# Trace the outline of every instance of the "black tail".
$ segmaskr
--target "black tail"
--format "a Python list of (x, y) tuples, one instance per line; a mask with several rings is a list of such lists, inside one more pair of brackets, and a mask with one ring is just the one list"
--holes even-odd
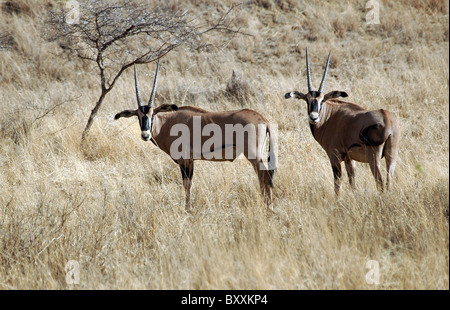
[(270, 134), (270, 132), (268, 129), (267, 132), (269, 135), (269, 143), (268, 162), (268, 170), (270, 179), (269, 182), (270, 185), (273, 189), (273, 177), (275, 173), (276, 167), (276, 158), (274, 150), (273, 140)]

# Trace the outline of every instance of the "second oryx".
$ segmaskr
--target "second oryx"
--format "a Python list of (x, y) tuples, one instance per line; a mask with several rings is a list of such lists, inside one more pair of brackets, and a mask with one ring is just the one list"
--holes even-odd
[(339, 194), (342, 174), (341, 169), (341, 162), (344, 160), (351, 187), (355, 187), (355, 161), (368, 163), (377, 183), (377, 187), (382, 191), (383, 187), (380, 165), (381, 159), (385, 157), (387, 172), (387, 189), (391, 186), (399, 149), (400, 130), (398, 122), (392, 113), (383, 109), (369, 111), (358, 105), (336, 99), (340, 97), (348, 97), (347, 93), (342, 91), (334, 91), (324, 94), (323, 90), (329, 66), (331, 51), (330, 51), (320, 86), (317, 92), (312, 87), (308, 56), (308, 52), (306, 49), (306, 60), (308, 91), (306, 94), (296, 91), (286, 93), (284, 98), (293, 98), (305, 100), (307, 104), (310, 127), (313, 136), (326, 152), (330, 160), (334, 176), (334, 185), (336, 194)]

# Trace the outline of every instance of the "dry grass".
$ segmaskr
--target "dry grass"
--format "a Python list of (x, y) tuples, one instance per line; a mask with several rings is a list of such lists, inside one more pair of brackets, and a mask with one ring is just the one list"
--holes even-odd
[[(272, 0), (249, 1), (235, 13), (236, 21), (253, 36), (237, 36), (222, 49), (196, 53), (180, 50), (163, 60), (157, 99), (161, 103), (191, 104), (215, 110), (249, 107), (261, 112), (273, 123), (278, 124), (278, 169), (275, 175), (275, 215), (268, 214), (259, 193), (256, 178), (249, 164), (243, 160), (227, 163), (197, 162), (193, 185), (194, 213), (189, 215), (184, 212), (184, 193), (178, 167), (156, 147), (140, 140), (136, 120), (113, 121), (114, 113), (135, 106), (131, 71), (126, 73), (109, 95), (93, 126), (86, 151), (79, 150), (80, 135), (99, 91), (97, 77), (88, 65), (68, 57), (61, 48), (40, 38), (39, 24), (52, 1), (40, 3), (22, 0), (10, 10), (1, 13), (0, 30), (14, 38), (13, 48), (0, 52), (0, 289), (7, 289), (434, 289), (449, 289), (449, 80), (448, 1), (419, 1), (381, 2), (380, 25), (366, 25), (364, 1), (344, 1), (339, 4)], [(353, 192), (345, 184), (340, 200), (334, 198), (331, 169), (324, 152), (309, 133), (304, 103), (283, 100), (285, 91), (306, 89), (304, 47), (310, 48), (313, 82), (317, 87), (329, 48), (334, 49), (326, 89), (347, 90), (352, 101), (370, 109), (387, 108), (399, 117), (403, 132), (394, 186), (392, 192), (379, 194), (367, 165), (357, 164), (357, 190)], [(223, 12), (231, 1), (213, 5), (206, 1), (173, 1), (167, 5), (189, 8), (196, 14), (210, 18)], [(81, 266), (80, 285), (70, 285), (65, 282), (65, 265), (70, 260), (77, 260)], [(377, 260), (380, 265), (380, 284), (375, 286), (365, 282), (368, 260)], [(142, 93), (149, 94), (154, 67), (141, 68)], [(234, 69), (240, 80), (230, 79)]]

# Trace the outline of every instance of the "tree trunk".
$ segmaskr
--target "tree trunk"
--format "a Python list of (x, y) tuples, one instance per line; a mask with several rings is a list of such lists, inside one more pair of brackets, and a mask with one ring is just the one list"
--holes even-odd
[(92, 110), (87, 123), (82, 134), (81, 140), (81, 144), (82, 148), (83, 148), (86, 142), (86, 139), (89, 133), (89, 131), (93, 123), (95, 117), (97, 113), (100, 108), (105, 97), (108, 92), (107, 90), (103, 89), (101, 94), (95, 106)]

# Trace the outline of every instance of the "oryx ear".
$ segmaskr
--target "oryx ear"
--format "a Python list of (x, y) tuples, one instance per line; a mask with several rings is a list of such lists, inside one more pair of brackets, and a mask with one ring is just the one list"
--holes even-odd
[(176, 111), (178, 110), (178, 106), (174, 104), (167, 104), (162, 106), (162, 111), (166, 111), (164, 112), (171, 111)]
[(115, 115), (114, 119), (116, 119), (116, 120), (122, 117), (124, 117), (128, 118), (132, 116), (137, 116), (137, 110), (127, 110), (120, 112)]
[(156, 114), (162, 112), (176, 111), (178, 110), (178, 106), (174, 104), (164, 104), (154, 109), (153, 114)]
[(293, 92), (286, 93), (285, 96), (286, 99), (293, 98), (300, 99), (298, 100), (302, 99), (306, 101), (307, 99), (306, 100), (306, 95), (302, 93), (297, 91), (293, 91)]
[(340, 97), (348, 97), (348, 94), (346, 92), (340, 91), (334, 91), (327, 93), (324, 97), (323, 101), (330, 99), (334, 99)]

